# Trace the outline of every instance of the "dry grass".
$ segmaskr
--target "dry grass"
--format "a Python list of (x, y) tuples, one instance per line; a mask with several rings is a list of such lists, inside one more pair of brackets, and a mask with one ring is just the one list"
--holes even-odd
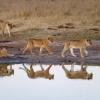
[[(34, 37), (38, 37), (38, 35), (42, 36), (41, 34), (38, 34), (37, 35), (38, 31), (34, 31), (34, 28), (46, 28), (49, 26), (55, 26), (66, 23), (72, 23), (77, 26), (91, 26), (100, 25), (100, 0), (0, 0), (0, 19), (5, 19), (17, 24), (18, 24), (18, 27), (13, 30), (14, 32), (15, 37), (11, 38), (16, 40), (17, 38), (21, 39), (23, 36), (25, 39), (32, 36)], [(88, 34), (80, 34), (76, 36), (80, 36), (75, 38), (81, 38), (79, 37), (85, 38), (100, 39), (99, 33), (95, 35), (96, 34), (92, 35), (87, 33)], [(75, 37), (76, 35), (67, 33), (66, 37), (67, 39), (67, 37), (71, 39)], [(43, 33), (43, 36), (46, 34), (48, 33)], [(20, 33), (22, 35), (19, 35)], [(6, 36), (5, 39), (7, 38)], [(40, 30), (39, 31), (41, 33)], [(18, 35), (16, 35), (17, 33)]]
[(0, 14), (1, 18), (6, 19), (24, 18), (27, 19), (31, 17), (34, 19), (38, 17), (41, 18), (41, 17), (45, 19), (46, 17), (47, 19), (47, 20), (51, 22), (54, 16), (54, 19), (59, 21), (63, 20), (69, 22), (73, 22), (79, 24), (95, 24), (100, 22), (100, 6), (100, 1), (98, 0), (1, 0), (0, 5)]

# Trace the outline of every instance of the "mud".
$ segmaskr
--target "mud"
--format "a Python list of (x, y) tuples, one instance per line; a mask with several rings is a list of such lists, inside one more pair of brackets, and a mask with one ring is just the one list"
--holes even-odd
[[(40, 63), (45, 64), (62, 64), (62, 62), (67, 63), (67, 64), (75, 62), (78, 64), (79, 64), (82, 62), (83, 62), (90, 65), (100, 65), (100, 30), (99, 26), (79, 26), (75, 25), (72, 23), (67, 23), (63, 24), (54, 26), (46, 26), (48, 27), (43, 29), (38, 27), (39, 28), (28, 29), (20, 31), (18, 30), (13, 32), (13, 33), (12, 37), (8, 37), (7, 35), (2, 37), (0, 37), (0, 48), (6, 47), (11, 56), (7, 57), (1, 57), (0, 59), (0, 63), (9, 63), (13, 64), (26, 63), (34, 63), (36, 64), (40, 62)], [(88, 56), (86, 56), (83, 58), (80, 57), (79, 50), (75, 50), (75, 55), (76, 53), (77, 57), (73, 57), (68, 50), (66, 53), (65, 59), (61, 57), (61, 52), (63, 48), (63, 44), (64, 40), (69, 40), (82, 39), (84, 38), (93, 40), (92, 41), (92, 46), (87, 48), (88, 52), (89, 52)], [(22, 53), (24, 46), (25, 48), (26, 42), (25, 42), (28, 38), (32, 37), (37, 38), (44, 38), (48, 36), (48, 35), (52, 35), (54, 38), (54, 43), (53, 43), (49, 45), (53, 52), (51, 55), (47, 53), (48, 52), (44, 50), (42, 54), (40, 56), (39, 53), (39, 48), (33, 48), (33, 53), (31, 56), (29, 53), (23, 54)]]
[(11, 56), (7, 57), (1, 57), (0, 59), (0, 63), (14, 64), (25, 63), (32, 63), (36, 64), (40, 63), (45, 64), (62, 64), (63, 62), (69, 64), (75, 62), (78, 64), (80, 64), (82, 62), (86, 63), (84, 64), (93, 65), (100, 65), (100, 41), (92, 40), (93, 45), (92, 46), (87, 48), (88, 52), (89, 52), (88, 56), (86, 56), (83, 58), (80, 57), (79, 50), (75, 50), (75, 55), (76, 53), (77, 57), (73, 57), (68, 50), (66, 53), (66, 57), (64, 58), (61, 57), (61, 54), (60, 54), (63, 47), (63, 41), (53, 41), (55, 42), (49, 45), (53, 52), (53, 54), (48, 54), (47, 51), (44, 50), (42, 54), (40, 56), (39, 53), (39, 48), (33, 48), (33, 54), (31, 55), (27, 52), (26, 54), (22, 54), (23, 49), (26, 43), (27, 42), (23, 41), (19, 40), (21, 41), (9, 41), (11, 42), (7, 41), (2, 43), (1, 41), (0, 45), (1, 49), (2, 47), (6, 47), (9, 53), (12, 54)]

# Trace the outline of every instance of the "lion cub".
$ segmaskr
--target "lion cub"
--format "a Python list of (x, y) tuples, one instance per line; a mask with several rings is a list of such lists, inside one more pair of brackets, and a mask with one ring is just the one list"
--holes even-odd
[(41, 70), (37, 71), (34, 71), (34, 70), (31, 63), (30, 68), (29, 70), (23, 63), (24, 68), (20, 67), (20, 69), (24, 70), (27, 74), (28, 77), (34, 79), (40, 77), (45, 78), (50, 80), (54, 78), (54, 75), (49, 73), (49, 71), (52, 66), (53, 65), (49, 65), (47, 69), (44, 70), (44, 69), (41, 64), (40, 68), (41, 66)]
[(23, 51), (23, 55), (26, 51), (29, 51), (32, 55), (32, 48), (35, 47), (39, 47), (40, 48), (40, 52), (39, 53), (41, 54), (44, 48), (45, 49), (47, 50), (49, 54), (53, 54), (52, 53), (49, 47), (48, 48), (49, 43), (53, 42), (53, 38), (51, 37), (49, 37), (45, 39), (36, 39), (32, 38), (27, 41), (27, 44)]
[(11, 34), (10, 30), (14, 27), (16, 26), (11, 23), (7, 21), (0, 20), (0, 28), (2, 32), (2, 35), (4, 35), (5, 29), (8, 33), (10, 38)]
[(79, 49), (80, 51), (81, 58), (82, 57), (84, 57), (84, 53), (83, 55), (84, 52), (87, 56), (88, 52), (86, 49), (86, 48), (92, 44), (91, 41), (92, 40), (88, 40), (84, 39), (82, 40), (75, 40), (65, 41), (63, 51), (62, 49), (61, 56), (64, 57), (65, 57), (64, 52), (65, 54), (66, 50), (70, 49), (70, 51), (72, 55), (72, 56), (76, 57), (76, 56), (73, 51), (73, 49)]

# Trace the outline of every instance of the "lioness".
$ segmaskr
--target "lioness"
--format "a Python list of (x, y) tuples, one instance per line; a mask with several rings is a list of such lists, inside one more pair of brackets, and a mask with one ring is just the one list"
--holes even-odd
[(49, 43), (52, 42), (53, 42), (53, 38), (51, 37), (49, 37), (45, 39), (36, 39), (32, 38), (27, 41), (27, 44), (23, 51), (23, 55), (26, 51), (29, 51), (32, 55), (32, 48), (35, 47), (39, 47), (40, 48), (40, 52), (39, 53), (41, 54), (43, 50), (44, 47), (48, 52), (49, 54), (53, 54), (52, 53), (49, 47), (48, 46)]
[(62, 66), (62, 70), (63, 69), (67, 77), (71, 79), (88, 79), (88, 80), (93, 78), (93, 74), (92, 73), (88, 73), (86, 70), (87, 67), (84, 67), (82, 63), (81, 66), (81, 70), (77, 71), (74, 71), (74, 64), (71, 65), (71, 70), (70, 71), (66, 68), (65, 67), (63, 62)]
[(49, 65), (49, 67), (48, 68), (44, 70), (44, 69), (41, 64), (40, 68), (41, 66), (41, 70), (40, 71), (36, 71), (36, 73), (32, 67), (32, 63), (30, 66), (30, 69), (28, 69), (23, 63), (24, 68), (20, 67), (20, 69), (24, 70), (27, 74), (28, 77), (34, 79), (40, 77), (42, 77), (50, 80), (54, 78), (54, 75), (49, 73), (49, 71), (52, 66), (53, 65)]
[(3, 36), (6, 29), (9, 35), (10, 38), (11, 34), (10, 30), (14, 27), (16, 26), (11, 23), (7, 21), (0, 20), (0, 28), (2, 32), (2, 34)]
[(63, 51), (62, 49), (61, 56), (64, 57), (65, 57), (64, 52), (65, 54), (66, 50), (70, 49), (71, 54), (75, 57), (76, 57), (76, 56), (73, 51), (73, 49), (79, 49), (80, 51), (81, 57), (84, 57), (84, 53), (83, 55), (84, 52), (87, 56), (88, 52), (86, 49), (86, 47), (90, 46), (92, 44), (91, 41), (92, 40), (88, 40), (84, 39), (82, 40), (75, 40), (65, 41)]
[(0, 64), (0, 76), (9, 76), (14, 74), (14, 69), (13, 71), (11, 64), (9, 69), (8, 67), (8, 64)]

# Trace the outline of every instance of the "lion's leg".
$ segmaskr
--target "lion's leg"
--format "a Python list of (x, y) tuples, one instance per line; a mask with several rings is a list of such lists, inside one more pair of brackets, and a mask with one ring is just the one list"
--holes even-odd
[(30, 53), (31, 54), (32, 54), (32, 50), (31, 46), (28, 50)]
[(25, 68), (20, 67), (19, 69), (21, 69), (25, 71), (26, 72), (30, 71), (29, 70), (23, 63), (23, 67)]
[(23, 66), (26, 71), (27, 70), (29, 69), (25, 66), (25, 65), (24, 63)]
[(42, 64), (40, 64), (41, 70), (44, 71), (44, 68), (43, 68)]
[(83, 67), (82, 65), (81, 67), (81, 71), (85, 71), (86, 73), (87, 66)]
[(86, 48), (84, 48), (84, 51), (87, 57), (88, 54), (88, 50), (87, 52)]
[(27, 45), (24, 49), (23, 51), (23, 55), (26, 51), (29, 51), (32, 55), (32, 47)]
[(31, 64), (30, 67), (30, 71), (33, 73), (35, 73), (33, 67), (32, 68), (33, 64)]
[(11, 36), (10, 27), (7, 25), (6, 26), (7, 30), (9, 35), (10, 38)]
[(64, 47), (61, 53), (61, 57), (65, 57), (64, 53), (68, 50), (68, 48), (65, 44)]
[(28, 49), (28, 47), (26, 46), (23, 51), (23, 55)]
[(4, 34), (5, 28), (2, 28), (2, 36), (4, 36)]
[(64, 64), (62, 64), (62, 68), (64, 71), (66, 75), (69, 71), (68, 72), (67, 68), (65, 68)]
[(28, 69), (23, 63), (23, 67), (25, 68), (19, 68), (22, 69), (26, 72), (29, 77), (30, 77), (31, 71), (31, 69)]
[(85, 71), (85, 73), (88, 66), (83, 64), (85, 63), (83, 61), (81, 64), (81, 71)]
[(73, 51), (73, 48), (70, 48), (70, 53), (71, 51), (72, 56), (76, 57), (76, 56)]
[(52, 64), (50, 64), (48, 68), (46, 70), (48, 73), (49, 71), (52, 66)]
[(45, 46), (45, 49), (49, 52), (47, 53), (52, 54), (52, 52), (48, 46)]
[(23, 53), (23, 55), (26, 51), (26, 48), (24, 48)]
[(74, 70), (74, 68), (75, 62), (71, 64), (71, 69), (69, 70), (73, 72)]
[(80, 48), (80, 52), (82, 59), (84, 56), (83, 52), (85, 50), (82, 48)]
[(42, 54), (43, 48), (44, 47), (40, 47), (40, 52), (38, 53)]

